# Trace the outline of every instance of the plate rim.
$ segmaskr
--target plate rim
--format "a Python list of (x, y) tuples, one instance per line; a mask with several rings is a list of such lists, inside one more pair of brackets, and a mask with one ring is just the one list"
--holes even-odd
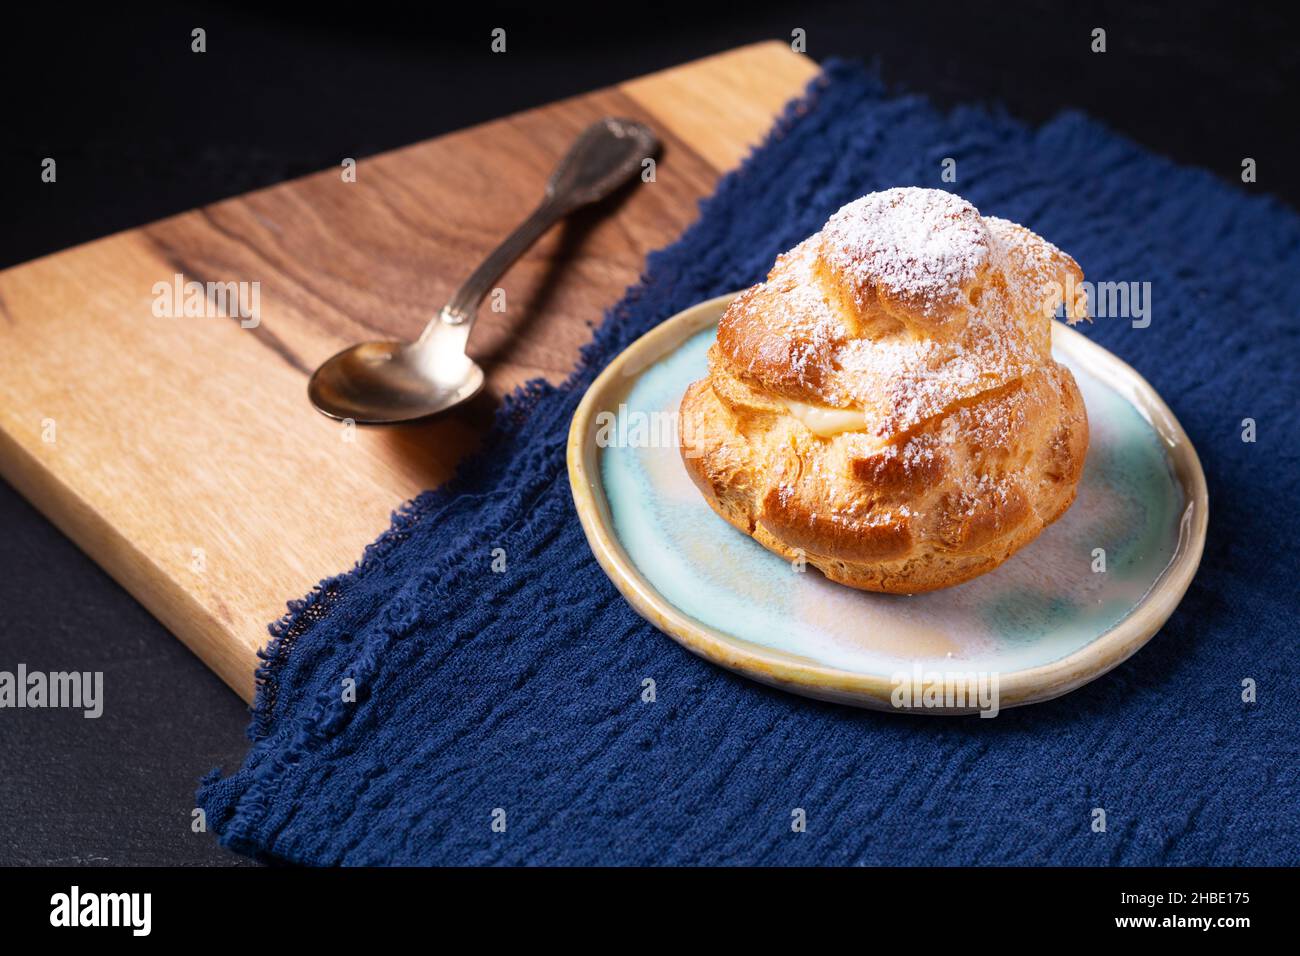
[[(769, 648), (723, 632), (685, 614), (651, 586), (623, 549), (613, 528), (599, 464), (595, 417), (609, 405), (607, 397), (625, 392), (632, 379), (718, 319), (739, 290), (701, 302), (666, 319), (622, 350), (587, 388), (571, 420), (565, 453), (572, 496), (586, 539), (604, 572), (639, 616), (695, 654), (736, 673), (800, 695), (884, 711), (952, 715), (975, 713), (975, 708), (897, 708), (890, 700), (894, 683), (882, 676), (823, 665), (786, 651)], [(1104, 675), (1134, 654), (1156, 634), (1180, 603), (1201, 563), (1208, 527), (1208, 492), (1199, 456), (1176, 416), (1145, 378), (1120, 358), (1062, 322), (1053, 319), (1053, 346), (1071, 351), (1085, 360), (1089, 371), (1125, 397), (1155, 427), (1187, 499), (1179, 525), (1179, 539), (1173, 558), (1145, 595), (1123, 620), (1083, 647), (1053, 662), (998, 674), (999, 710), (1054, 699)]]

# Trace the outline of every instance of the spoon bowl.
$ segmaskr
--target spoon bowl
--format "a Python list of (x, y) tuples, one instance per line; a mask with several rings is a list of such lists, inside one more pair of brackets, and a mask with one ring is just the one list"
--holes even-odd
[(606, 117), (583, 131), (552, 173), (540, 204), (461, 285), (413, 343), (366, 342), (341, 351), (322, 364), (309, 380), (308, 395), (314, 407), (329, 417), (361, 424), (393, 424), (425, 418), (448, 410), (472, 398), (483, 388), (485, 375), (465, 351), (479, 304), (513, 262), (554, 224), (578, 208), (602, 200), (637, 175), (645, 161), (659, 148), (651, 129), (636, 121)]
[(437, 414), (474, 397), (483, 387), (484, 375), (480, 367), (463, 353), (450, 350), (432, 354), (424, 348), (401, 342), (365, 342), (341, 351), (322, 364), (311, 377), (308, 387), (309, 398), (315, 407), (327, 416), (360, 424), (393, 424), (412, 421)]

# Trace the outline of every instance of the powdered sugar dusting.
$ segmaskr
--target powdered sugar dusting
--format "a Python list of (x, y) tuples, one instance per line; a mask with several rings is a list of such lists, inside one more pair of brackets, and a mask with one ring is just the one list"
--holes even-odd
[[(736, 299), (724, 320), (751, 329), (743, 350), (732, 360), (753, 382), (789, 399), (825, 408), (863, 411), (869, 424), (863, 436), (878, 445), (985, 392), (1005, 386), (1050, 362), (1050, 314), (1055, 304), (1044, 290), (1058, 289), (1065, 270), (1078, 268), (1068, 256), (1024, 227), (992, 217), (983, 220), (975, 207), (956, 196), (937, 190), (905, 188), (869, 195), (840, 209), (821, 231), (779, 257), (767, 280)], [(896, 300), (885, 313), (868, 302), (863, 313), (924, 316), (923, 305), (947, 311), (940, 322), (876, 323), (868, 329), (860, 327), (861, 317), (848, 314), (842, 298), (846, 273), (852, 282), (869, 280)]]
[[(737, 321), (751, 320), (761, 316), (761, 322), (778, 341), (789, 344), (784, 353), (794, 378), (812, 391), (825, 375), (813, 375), (812, 368), (817, 367), (824, 372), (833, 369), (833, 356), (849, 333), (843, 321), (828, 303), (825, 292), (812, 273), (818, 246), (816, 235), (778, 257), (769, 281), (744, 294), (732, 304), (732, 317)], [(746, 371), (752, 375), (758, 355), (751, 352)]]
[(976, 277), (989, 258), (989, 236), (977, 209), (965, 200), (941, 190), (904, 187), (870, 194), (846, 205), (830, 217), (822, 231), (821, 255), (841, 274), (849, 278), (858, 297), (872, 287), (882, 287), (891, 297), (906, 300), (928, 315), (955, 303), (965, 285)]

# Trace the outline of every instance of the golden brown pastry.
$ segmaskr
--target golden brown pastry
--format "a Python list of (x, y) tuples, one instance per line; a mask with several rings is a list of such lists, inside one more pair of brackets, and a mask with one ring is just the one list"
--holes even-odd
[[(1087, 414), (1073, 375), (1050, 356), (1051, 320), (1068, 289), (1081, 289), (1082, 273), (1071, 257), (1020, 225), (980, 214), (971, 204), (945, 191), (904, 187), (871, 194), (839, 209), (821, 230), (778, 258), (766, 281), (743, 292), (725, 312), (709, 355), (709, 376), (687, 388), (681, 407), (680, 449), (688, 471), (716, 512), (769, 549), (791, 560), (803, 558), (834, 581), (875, 592), (913, 593), (954, 585), (995, 568), (1067, 510), (1074, 499), (1088, 444)], [(1064, 304), (1070, 322), (1087, 316), (1083, 293)]]

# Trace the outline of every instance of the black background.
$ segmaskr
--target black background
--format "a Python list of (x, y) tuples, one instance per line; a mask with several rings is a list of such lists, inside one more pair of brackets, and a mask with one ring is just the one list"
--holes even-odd
[[(1243, 157), (1256, 158), (1260, 189), (1300, 207), (1300, 182), (1289, 172), (1300, 147), (1294, 96), (1300, 85), (1300, 45), (1283, 4), (1108, 4), (1089, 9), (1045, 3), (829, 3), (708, 5), (646, 2), (605, 5), (575, 12), (542, 3), (451, 14), (432, 4), (416, 9), (370, 3), (273, 10), (260, 5), (177, 4), (164, 8), (117, 5), (84, 11), (43, 3), (6, 11), (0, 49), (4, 92), (0, 165), (0, 268), (188, 208), (550, 101), (749, 42), (806, 32), (808, 55), (878, 60), (886, 80), (944, 103), (1000, 100), (1013, 115), (1039, 122), (1068, 107), (1085, 110), (1154, 150), (1238, 181)], [(103, 670), (107, 704), (98, 721), (67, 711), (0, 710), (0, 864), (204, 864), (245, 862), (189, 828), (195, 783), (212, 766), (236, 767), (245, 750), (246, 707), (144, 610), (9, 487), (0, 482), (0, 670)], [(58, 184), (40, 182), (40, 162), (47, 155), (58, 159)], [(490, 30), (507, 29), (508, 54), (489, 52)], [(207, 53), (190, 53), (192, 28), (207, 29)], [(1107, 29), (1107, 53), (1090, 52), (1092, 28)]]

